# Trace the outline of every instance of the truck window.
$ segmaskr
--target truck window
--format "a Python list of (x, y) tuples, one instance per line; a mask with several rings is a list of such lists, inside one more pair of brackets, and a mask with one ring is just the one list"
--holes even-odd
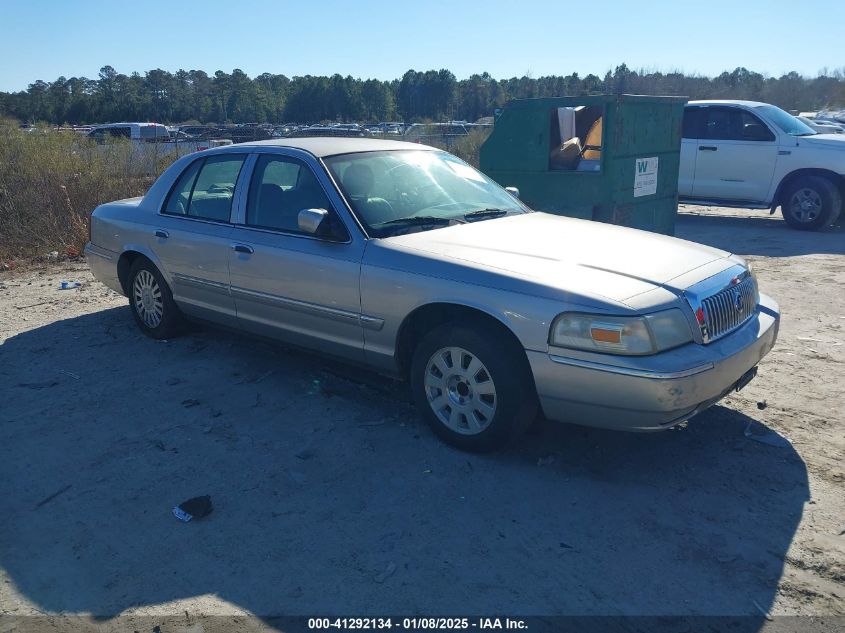
[(682, 135), (683, 138), (692, 139), (697, 139), (702, 138), (702, 122), (705, 109), (698, 107), (688, 107), (684, 109)]
[(704, 108), (704, 134), (701, 138), (712, 140), (761, 141), (773, 141), (775, 137), (770, 130), (759, 118), (747, 111), (739, 108), (716, 107)]

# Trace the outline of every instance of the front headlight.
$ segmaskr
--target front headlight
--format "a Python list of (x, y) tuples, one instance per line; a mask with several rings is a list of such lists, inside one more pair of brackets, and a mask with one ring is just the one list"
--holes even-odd
[(585, 314), (581, 313), (565, 313), (558, 316), (553, 323), (550, 332), (550, 345), (606, 353), (626, 355), (645, 355), (657, 353), (689, 342), (693, 340), (688, 321), (680, 309), (671, 309), (647, 315), (627, 317)]

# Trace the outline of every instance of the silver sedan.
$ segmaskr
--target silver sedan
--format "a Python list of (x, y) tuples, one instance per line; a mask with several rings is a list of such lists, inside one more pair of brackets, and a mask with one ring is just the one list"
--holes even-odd
[(190, 155), (175, 162), (142, 197), (103, 205), (94, 210), (86, 255), (94, 275), (103, 283), (128, 297), (137, 325), (152, 338), (171, 338), (182, 331), (187, 318), (217, 323), (345, 359), (409, 380), (421, 413), (441, 439), (468, 450), (490, 450), (510, 440), (542, 412), (551, 419), (625, 430), (663, 430), (691, 417), (749, 381), (776, 339), (779, 321), (778, 304), (758, 291), (755, 275), (741, 258), (723, 251), (661, 235), (531, 211), (514, 195), (451, 154), (418, 144), (353, 138), (302, 138), (235, 145)]

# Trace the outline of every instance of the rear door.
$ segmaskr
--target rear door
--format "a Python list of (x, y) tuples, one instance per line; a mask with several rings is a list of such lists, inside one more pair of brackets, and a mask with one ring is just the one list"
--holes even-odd
[(768, 126), (752, 113), (740, 107), (719, 105), (715, 106), (703, 106), (703, 129), (697, 144), (694, 183), (692, 193), (694, 198), (721, 199), (733, 201), (761, 203), (766, 202), (778, 156), (778, 148), (775, 136)]
[[(315, 158), (274, 152), (257, 154), (243, 212), (233, 230), (229, 263), (231, 286), (240, 327), (246, 330), (331, 354), (357, 360), (363, 359), (363, 331), (361, 321), (359, 276), (365, 242), (360, 232), (348, 230), (337, 210), (340, 200)], [(346, 237), (342, 240), (328, 240), (305, 233), (298, 228), (298, 212), (308, 208), (327, 209)]]
[(195, 160), (187, 166), (167, 197), (151, 236), (151, 249), (158, 255), (170, 278), (174, 299), (185, 313), (204, 319), (228, 325), (236, 325), (235, 305), (229, 291), (229, 278), (228, 263), (233, 228), (231, 218), (235, 193), (247, 154), (222, 153)]

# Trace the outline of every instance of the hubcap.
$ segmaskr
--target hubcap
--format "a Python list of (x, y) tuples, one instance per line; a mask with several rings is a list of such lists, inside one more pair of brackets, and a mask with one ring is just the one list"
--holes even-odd
[(141, 270), (135, 277), (133, 284), (133, 300), (135, 308), (145, 325), (151, 328), (157, 327), (161, 322), (163, 314), (163, 302), (160, 288), (154, 276), (148, 270)]
[(485, 366), (474, 354), (460, 347), (447, 347), (439, 350), (433, 354), (426, 365), (425, 382), (425, 390), (429, 405), (439, 420), (450, 429), (461, 434), (470, 435), (478, 434), (487, 428), (495, 415), (497, 403), (496, 389), (491, 376)]
[(812, 222), (818, 217), (822, 210), (822, 202), (821, 197), (817, 191), (807, 188), (802, 188), (795, 192), (791, 198), (789, 207), (790, 211), (794, 218), (801, 222)]

